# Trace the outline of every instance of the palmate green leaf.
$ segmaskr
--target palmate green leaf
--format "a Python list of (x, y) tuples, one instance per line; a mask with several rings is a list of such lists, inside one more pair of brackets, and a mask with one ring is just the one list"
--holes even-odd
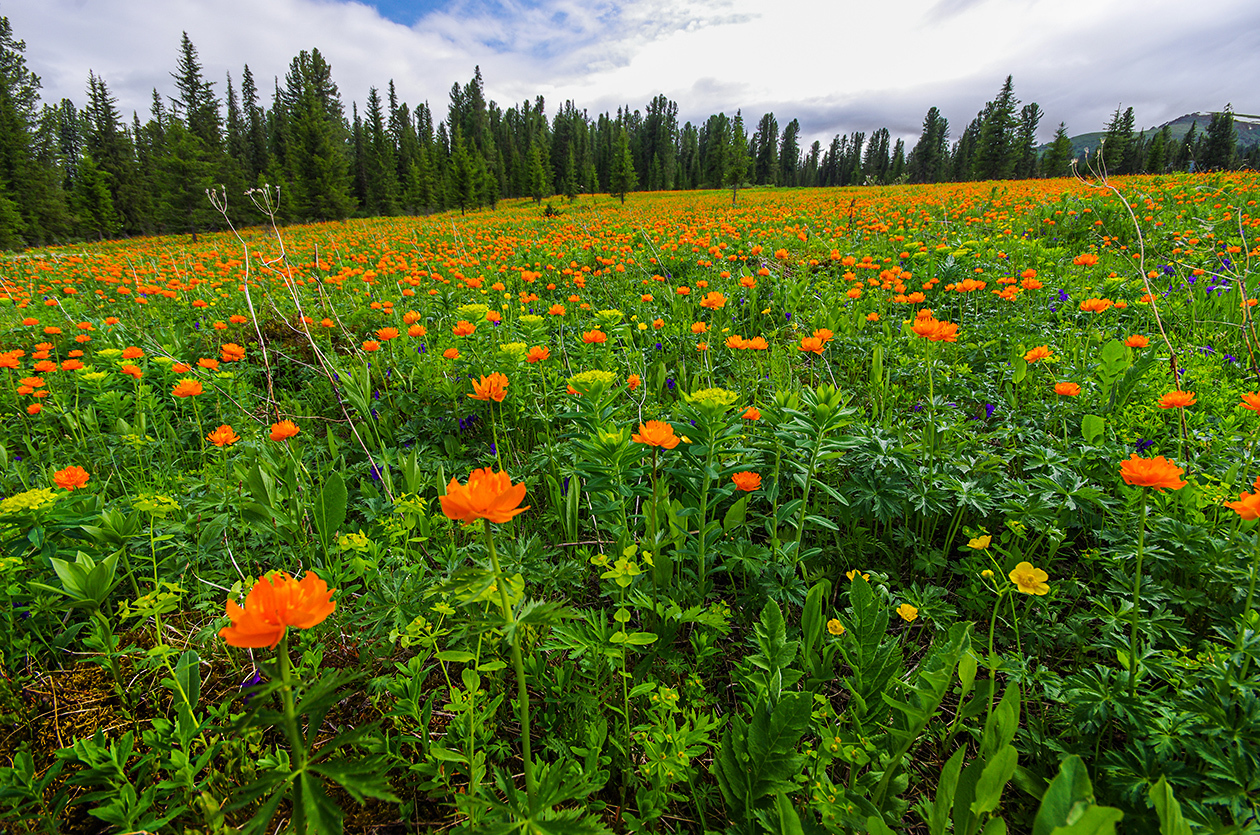
[(400, 802), (391, 790), (385, 775), (387, 770), (378, 757), (354, 761), (339, 759), (312, 764), (310, 769), (341, 786), (356, 800), (361, 803), (368, 797), (391, 802)]

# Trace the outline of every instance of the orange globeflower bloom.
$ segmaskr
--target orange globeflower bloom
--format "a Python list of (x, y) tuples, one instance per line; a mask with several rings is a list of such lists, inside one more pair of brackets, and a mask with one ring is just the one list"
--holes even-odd
[(236, 435), (231, 426), (226, 424), (220, 426), (207, 435), (207, 440), (216, 446), (221, 448), (226, 446), (230, 446), (241, 439)]
[(134, 365), (128, 364), (122, 366), (120, 369), (120, 373), (133, 377), (137, 380), (141, 379), (143, 375), (141, 369)]
[(185, 363), (177, 362), (170, 367), (172, 371), (177, 374), (183, 374), (188, 373), (192, 367)]
[(1034, 348), (1026, 352), (1023, 357), (1026, 362), (1032, 363), (1049, 358), (1053, 355), (1048, 346), (1042, 345)]
[(27, 406), (26, 410), (28, 414), (33, 416), (39, 414), (43, 408), (42, 404), (38, 403), (33, 403)]
[(465, 320), (460, 320), (453, 329), (453, 334), (457, 336), (464, 336), (473, 334), (476, 330), (476, 326)]
[(407, 332), (409, 336), (415, 338), (427, 336), (427, 328), (422, 325), (414, 324), (409, 327)]
[(308, 571), (299, 582), (285, 571), (258, 580), (246, 597), (244, 608), (229, 598), (226, 604), (226, 614), (232, 624), (220, 630), (219, 634), (229, 645), (244, 648), (276, 647), (289, 626), (302, 629), (313, 628), (335, 611), (336, 603), (330, 599), (335, 590), (329, 590), (325, 582), (312, 571)]
[(42, 360), (33, 364), (33, 370), (42, 373), (49, 373), (56, 372), (58, 367), (56, 363), (50, 360)]
[(470, 523), (482, 518), (494, 523), (503, 523), (530, 508), (518, 507), (526, 492), (524, 483), (512, 484), (509, 475), (505, 472), (494, 473), (489, 467), (472, 471), (466, 485), (461, 485), (453, 478), (447, 486), (447, 494), (440, 497), (443, 512), (449, 519)]
[(820, 339), (824, 344), (829, 341), (834, 337), (834, 333), (830, 330), (825, 328), (815, 329), (812, 335), (816, 338)]
[(710, 291), (700, 303), (701, 307), (715, 310), (723, 308), (725, 306), (727, 299), (721, 292), (715, 291)]
[(803, 337), (798, 347), (798, 352), (812, 352), (821, 355), (823, 352), (825, 344), (823, 340), (817, 337), (809, 336), (811, 337)]
[(740, 278), (740, 285), (748, 289), (753, 289), (758, 285), (755, 277), (751, 275), (745, 275)]
[(566, 311), (563, 305), (557, 304), (553, 304), (548, 311), (549, 315), (560, 316), (564, 316)]
[(1149, 339), (1143, 335), (1138, 335), (1131, 335), (1125, 339), (1124, 344), (1129, 347), (1138, 348), (1146, 348), (1149, 344)]
[(199, 358), (197, 362), (198, 367), (211, 371), (216, 371), (219, 366), (219, 361), (212, 358)]
[(756, 490), (760, 488), (762, 479), (759, 474), (745, 471), (733, 474), (732, 481), (738, 490), (749, 492)]
[(526, 358), (527, 363), (531, 364), (546, 360), (550, 358), (550, 353), (548, 348), (541, 346), (534, 346), (529, 349)]
[(649, 446), (659, 447), (673, 450), (681, 440), (675, 435), (673, 426), (663, 421), (650, 420), (645, 423), (641, 423), (637, 434), (632, 434), (632, 441)]
[(243, 360), (246, 352), (242, 346), (234, 343), (226, 343), (221, 348), (221, 360), (224, 362), (234, 362)]
[(62, 370), (77, 370), (85, 367), (81, 361), (77, 359), (69, 359), (62, 363)]
[(281, 442), (298, 434), (300, 430), (298, 426), (288, 419), (272, 424), (269, 436), (272, 441)]
[(599, 330), (591, 330), (583, 333), (582, 339), (584, 344), (602, 344), (607, 342), (607, 335), (603, 332)]
[(179, 398), (185, 398), (197, 396), (203, 394), (203, 386), (199, 381), (192, 379), (182, 379), (176, 383), (172, 390), (172, 396)]
[(384, 327), (376, 331), (377, 338), (382, 342), (391, 340), (396, 338), (400, 335), (398, 329), (391, 327)]
[(641, 384), (641, 379), (639, 374), (631, 374), (627, 380), (627, 385), (629, 390), (632, 391), (636, 390)]
[(381, 346), (379, 342), (375, 340), (367, 340), (362, 343), (362, 350), (366, 352), (372, 352), (379, 351)]
[(1260, 413), (1260, 392), (1251, 392), (1241, 394), (1242, 401), (1239, 405), (1246, 409)]
[(1, 354), (0, 355), (0, 368), (16, 369), (20, 367), (19, 358), (11, 353), (6, 352)]
[(1073, 382), (1059, 382), (1055, 384), (1054, 390), (1057, 395), (1075, 397), (1081, 393), (1081, 389), (1079, 385)]
[(36, 326), (39, 324), (39, 320), (35, 318), (31, 317), (27, 317), (22, 320), (22, 325), (28, 327), (32, 326)]
[(229, 317), (229, 322), (236, 324), (242, 324), (248, 322), (248, 318), (241, 314), (234, 314)]
[(653, 328), (658, 330), (664, 327), (665, 323), (663, 319), (657, 317), (652, 323)]
[(1241, 493), (1237, 502), (1224, 502), (1225, 506), (1231, 508), (1240, 516), (1242, 520), (1249, 521), (1260, 518), (1260, 478), (1259, 476), (1253, 488), (1257, 493)]
[(445, 359), (451, 360), (455, 360), (459, 358), (460, 354), (458, 350), (454, 348), (449, 348), (444, 351), (443, 355)]
[(135, 359), (142, 358), (146, 355), (143, 350), (134, 346), (129, 346), (122, 351), (121, 357), (124, 359)]
[(754, 350), (768, 350), (769, 347), (767, 342), (764, 337), (759, 336), (745, 341), (743, 348)]
[(473, 381), (474, 393), (467, 395), (472, 399), (483, 401), (493, 400), (497, 402), (502, 402), (506, 395), (506, 389), (508, 385), (508, 378), (503, 373), (494, 372), (488, 376), (482, 376), (479, 381)]
[(726, 339), (726, 347), (733, 350), (741, 350), (747, 348), (747, 342), (741, 335), (732, 335)]
[(1113, 301), (1103, 298), (1091, 298), (1080, 303), (1079, 308), (1081, 311), (1099, 313), (1103, 312), (1113, 306)]
[(703, 322), (695, 322), (690, 327), (692, 334), (700, 334), (704, 333), (708, 330), (708, 326)]
[(1121, 477), (1127, 484), (1140, 487), (1152, 487), (1159, 490), (1168, 489), (1180, 489), (1187, 484), (1179, 478), (1185, 472), (1173, 462), (1161, 456), (1150, 459), (1139, 458), (1136, 454), (1131, 454), (1129, 459), (1121, 462)]
[(1157, 403), (1157, 407), (1162, 409), (1183, 408), (1197, 403), (1194, 392), (1180, 391), (1174, 391), (1163, 395)]
[(761, 419), (761, 413), (754, 406), (750, 406), (742, 413), (741, 417), (746, 420), (755, 421)]
[(89, 475), (87, 471), (78, 466), (71, 466), (54, 473), (53, 480), (58, 487), (70, 491), (84, 487), (89, 479)]

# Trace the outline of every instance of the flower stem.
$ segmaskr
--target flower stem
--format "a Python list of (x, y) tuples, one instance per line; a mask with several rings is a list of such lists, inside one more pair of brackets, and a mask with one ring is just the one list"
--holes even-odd
[(487, 547), (500, 596), (500, 602), (504, 618), (511, 629), (511, 648), (513, 664), (518, 686), (518, 706), (521, 729), (521, 745), (527, 796), (530, 809), (534, 809), (535, 799), (535, 786), (531, 753), (530, 732), (530, 711), (529, 698), (520, 646), (520, 636), (506, 588), (506, 581), (501, 570), (495, 548), (489, 520), (483, 518), (483, 526)]
[(1148, 488), (1143, 487), (1142, 493), (1137, 554), (1134, 575), (1133, 603), (1131, 617), (1131, 640), (1129, 666), (1129, 692), (1131, 698), (1135, 697), (1138, 656), (1138, 631), (1141, 577), (1144, 548), (1144, 531), (1147, 512)]

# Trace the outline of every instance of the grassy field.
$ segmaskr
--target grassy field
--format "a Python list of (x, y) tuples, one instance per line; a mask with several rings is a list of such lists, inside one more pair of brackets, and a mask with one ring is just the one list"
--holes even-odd
[(0, 819), (15, 832), (405, 832), (636, 832), (1035, 833), (1260, 832), (1260, 619), (1254, 593), (1260, 560), (1256, 303), (1260, 178), (1236, 174), (816, 190), (654, 193), (550, 205), (504, 201), (495, 212), (365, 220), (70, 246), (8, 255), (0, 272), (0, 366), (6, 376), (0, 432)]

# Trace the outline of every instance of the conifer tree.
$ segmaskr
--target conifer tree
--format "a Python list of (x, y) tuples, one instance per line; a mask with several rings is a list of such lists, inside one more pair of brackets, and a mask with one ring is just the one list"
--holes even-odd
[(1066, 177), (1070, 172), (1070, 165), (1072, 154), (1072, 146), (1071, 141), (1067, 134), (1065, 123), (1061, 122), (1056, 131), (1055, 136), (1041, 163), (1042, 175), (1048, 178)]
[(749, 168), (748, 143), (742, 117), (742, 111), (738, 110), (732, 124), (732, 132), (728, 155), (727, 183), (732, 187), (732, 205), (735, 205), (738, 188), (743, 182)]
[(1235, 129), (1231, 104), (1227, 104), (1224, 110), (1213, 114), (1206, 131), (1201, 162), (1202, 168), (1206, 170), (1225, 170), (1234, 168), (1236, 164), (1237, 133)]
[(613, 157), (610, 179), (610, 193), (620, 198), (621, 203), (624, 204), (627, 193), (635, 189), (638, 182), (630, 149), (628, 132), (625, 127), (621, 127), (618, 131)]
[(975, 141), (972, 172), (973, 179), (1009, 179), (1015, 172), (1015, 134), (1016, 124), (1015, 109), (1020, 102), (1014, 97), (1012, 77), (1008, 75), (996, 99), (988, 103), (982, 113), (978, 132)]

